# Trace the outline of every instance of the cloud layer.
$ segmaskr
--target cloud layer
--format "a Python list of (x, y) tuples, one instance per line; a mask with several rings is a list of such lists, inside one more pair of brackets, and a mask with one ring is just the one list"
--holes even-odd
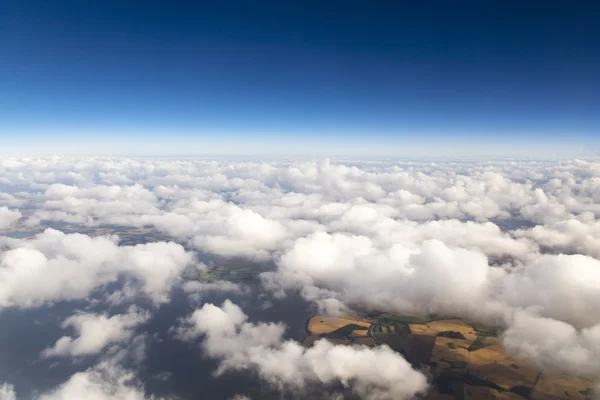
[[(275, 269), (261, 275), (264, 292), (279, 298), (297, 292), (328, 314), (342, 313), (354, 307), (401, 312), (434, 312), (497, 325), (504, 330), (503, 343), (508, 352), (531, 360), (544, 368), (600, 380), (600, 187), (600, 162), (596, 160), (403, 162), (350, 160), (178, 160), (46, 157), (42, 158), (0, 158), (0, 231), (0, 309), (28, 309), (78, 301), (101, 308), (82, 311), (81, 305), (60, 322), (69, 332), (39, 351), (54, 359), (91, 356), (136, 337), (138, 327), (171, 298), (174, 287), (200, 302), (202, 293), (216, 291), (242, 295), (250, 292), (233, 282), (182, 282), (185, 269), (206, 260), (235, 258), (271, 262)], [(250, 322), (239, 307), (226, 302), (223, 306), (205, 305), (192, 314), (179, 332), (181, 338), (205, 337), (203, 350), (221, 362), (221, 370), (252, 369), (273, 385), (301, 389), (311, 382), (342, 382), (361, 396), (406, 397), (425, 388), (423, 377), (387, 348), (341, 348), (322, 341), (309, 350), (283, 338), (283, 325)], [(75, 376), (50, 395), (63, 399), (87, 387), (92, 394), (138, 399), (145, 391), (107, 373), (105, 363)], [(381, 360), (414, 377), (414, 382), (391, 383), (389, 376), (371, 375), (352, 361), (360, 358), (374, 363)], [(275, 355), (293, 357), (292, 365), (276, 365)], [(0, 386), (0, 398), (13, 395), (12, 386)], [(347, 370), (336, 370), (333, 360), (346, 359)], [(103, 390), (107, 379), (117, 392)], [(109, 307), (130, 307), (116, 312)]]

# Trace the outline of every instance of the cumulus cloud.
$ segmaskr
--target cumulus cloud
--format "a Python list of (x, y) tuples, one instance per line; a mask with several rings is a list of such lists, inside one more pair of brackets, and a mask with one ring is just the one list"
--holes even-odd
[(237, 394), (230, 399), (232, 400), (251, 400), (251, 398), (245, 395)]
[(7, 207), (3, 206), (4, 207), (0, 207), (0, 230), (5, 230), (15, 225), (16, 222), (21, 218), (22, 214), (17, 210), (11, 210)]
[(1, 385), (0, 386), (0, 400), (16, 400), (16, 394), (12, 385), (5, 383)]
[[(593, 372), (599, 313), (600, 162), (593, 160), (414, 162), (347, 160), (284, 160), (276, 161), (220, 160), (177, 160), (48, 157), (44, 158), (1, 158), (0, 229), (17, 229), (18, 233), (0, 238), (0, 307), (32, 307), (64, 300), (83, 299), (110, 286), (110, 293), (102, 293), (111, 304), (121, 304), (143, 295), (158, 303), (168, 301), (170, 291), (197, 251), (200, 256), (235, 257), (274, 262), (276, 270), (262, 275), (264, 287), (280, 297), (293, 290), (318, 305), (323, 313), (343, 313), (354, 306), (401, 312), (434, 312), (467, 317), (503, 327), (505, 346), (549, 369), (554, 363), (573, 373)], [(97, 227), (112, 232), (135, 230), (168, 236), (179, 244), (165, 241), (134, 246), (119, 246), (117, 236), (92, 234)], [(239, 293), (244, 289), (231, 282), (187, 282), (182, 285), (184, 292), (195, 296), (215, 290)], [(559, 344), (578, 357), (551, 358), (546, 349)], [(557, 332), (547, 344), (540, 329), (526, 329), (538, 323)], [(279, 340), (262, 346), (279, 352), (286, 347)], [(71, 348), (80, 337), (63, 340)], [(236, 324), (236, 332), (249, 323), (245, 320)], [(215, 354), (226, 365), (230, 356)], [(260, 363), (253, 361), (252, 368), (261, 371)], [(85, 229), (88, 234), (66, 234)], [(49, 225), (65, 230), (45, 229)], [(303, 352), (300, 361), (308, 363)]]
[(546, 225), (538, 225), (529, 229), (523, 229), (515, 231), (514, 236), (520, 238), (529, 238), (540, 246), (549, 250), (555, 253), (574, 253), (585, 254), (600, 259), (600, 222), (592, 218), (589, 220), (568, 219)]
[(85, 371), (77, 373), (72, 376), (65, 382), (56, 388), (40, 395), (38, 400), (74, 400), (79, 399), (102, 400), (161, 400), (153, 396), (146, 395), (142, 387), (137, 381), (135, 374), (122, 368), (110, 360), (102, 362), (96, 366)]
[(310, 300), (333, 298), (348, 304), (365, 305), (377, 309), (400, 312), (449, 313), (458, 312), (467, 316), (475, 313), (487, 296), (491, 286), (506, 272), (502, 269), (490, 267), (485, 256), (480, 253), (459, 248), (449, 247), (437, 240), (425, 241), (417, 250), (398, 245), (383, 249), (378, 249), (368, 237), (336, 234), (317, 233), (306, 238), (298, 239), (292, 248), (282, 256), (277, 272), (263, 275), (268, 288), (298, 289)]
[[(190, 160), (140, 160), (85, 158), (75, 160), (58, 158), (26, 159), (6, 159), (2, 160), (6, 184), (42, 191), (35, 196), (19, 195), (15, 200), (35, 203), (37, 210), (26, 219), (31, 226), (44, 221), (57, 221), (92, 226), (111, 224), (136, 227), (151, 226), (168, 234), (188, 241), (200, 250), (228, 256), (240, 256), (263, 259), (288, 247), (293, 240), (316, 231), (341, 231), (372, 236), (389, 237), (411, 240), (402, 234), (408, 226), (415, 240), (461, 238), (459, 246), (485, 248), (496, 254), (522, 257), (535, 248), (535, 237), (531, 237), (533, 242), (514, 240), (504, 232), (495, 232), (494, 224), (552, 224), (571, 219), (587, 224), (600, 215), (598, 201), (598, 163), (593, 161), (529, 162), (415, 162), (411, 163), (302, 161), (286, 162), (269, 162)], [(420, 223), (439, 222), (440, 232), (434, 223), (421, 229)], [(496, 236), (502, 243), (495, 246), (489, 245)], [(443, 221), (454, 219), (458, 221), (445, 227)], [(478, 230), (488, 238), (478, 241)], [(464, 221), (472, 221), (468, 226), (460, 226)]]
[(106, 236), (92, 237), (82, 234), (68, 234), (52, 229), (48, 229), (30, 239), (0, 238), (0, 244), (9, 248), (0, 255), (0, 307), (31, 307), (47, 302), (85, 298), (95, 289), (112, 282), (123, 276), (137, 280), (140, 284), (140, 291), (158, 302), (165, 300), (171, 287), (182, 271), (192, 260), (192, 255), (184, 250), (182, 246), (171, 242), (167, 243), (163, 242), (132, 246), (118, 246), (116, 236)]
[(532, 361), (542, 368), (549, 371), (567, 372), (573, 375), (596, 379), (600, 376), (600, 324), (578, 330), (568, 323), (538, 316), (524, 311), (520, 311), (514, 314), (513, 320), (503, 336), (503, 343), (508, 353), (516, 357)]
[(66, 319), (61, 325), (63, 329), (72, 328), (78, 337), (64, 336), (57, 340), (53, 347), (44, 350), (41, 354), (45, 357), (60, 356), (83, 356), (97, 354), (104, 349), (107, 345), (127, 341), (133, 336), (135, 327), (147, 320), (150, 315), (146, 312), (142, 312), (132, 305), (126, 314), (120, 314), (109, 317), (104, 314), (82, 313), (75, 314)]
[(218, 373), (230, 370), (254, 370), (267, 382), (288, 389), (301, 390), (314, 383), (333, 384), (338, 382), (347, 387), (351, 387), (354, 392), (365, 399), (409, 399), (427, 390), (427, 378), (421, 372), (414, 370), (408, 362), (387, 346), (372, 348), (361, 346), (352, 346), (334, 345), (325, 340), (320, 340), (312, 347), (307, 349), (298, 343), (290, 340), (283, 340), (284, 326), (280, 324), (247, 322), (247, 317), (237, 305), (228, 300), (220, 307), (207, 303), (187, 318), (178, 330), (178, 336), (184, 340), (191, 340), (203, 335), (203, 347), (208, 355), (221, 361)]

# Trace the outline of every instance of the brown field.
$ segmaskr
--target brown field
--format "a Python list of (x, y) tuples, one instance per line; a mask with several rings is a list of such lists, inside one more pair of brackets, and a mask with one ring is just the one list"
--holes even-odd
[[(422, 365), (432, 362), (430, 371), (433, 377), (437, 377), (446, 370), (448, 374), (468, 371), (475, 376), (483, 380), (492, 382), (506, 391), (496, 390), (487, 386), (474, 386), (460, 383), (453, 387), (454, 395), (450, 395), (433, 392), (428, 393), (424, 399), (429, 400), (448, 400), (456, 398), (473, 399), (523, 399), (521, 395), (508, 391), (516, 387), (533, 388), (530, 399), (591, 399), (592, 382), (564, 375), (541, 375), (538, 380), (539, 370), (525, 362), (509, 358), (502, 349), (498, 337), (485, 335), (485, 341), (477, 343), (476, 347), (484, 343), (485, 347), (469, 352), (468, 349), (477, 338), (478, 334), (473, 327), (458, 319), (437, 320), (426, 324), (408, 324), (411, 334), (394, 334), (398, 328), (392, 323), (381, 323), (376, 326), (381, 328), (381, 333), (374, 332), (378, 339), (398, 351), (402, 351), (411, 363)], [(308, 347), (321, 339), (320, 335), (327, 334), (353, 323), (368, 328), (374, 323), (367, 319), (348, 317), (330, 317), (317, 315), (309, 320), (307, 327), (311, 334), (305, 339), (303, 344)], [(334, 344), (375, 346), (375, 341), (368, 334), (368, 330), (353, 330), (349, 339), (325, 339)], [(448, 331), (460, 332), (467, 340), (457, 339), (436, 335)]]
[(369, 346), (373, 346), (375, 345), (375, 341), (370, 337), (367, 337), (363, 338), (358, 338), (354, 339), (354, 343), (356, 344)]
[(470, 352), (470, 368), (475, 369), (485, 365), (507, 359), (508, 358), (502, 349), (499, 346), (495, 345), (480, 349)]
[(431, 391), (433, 392), (426, 393), (428, 394), (424, 397), (424, 400), (454, 400), (455, 398), (453, 395), (443, 394), (436, 392)]
[(474, 329), (474, 328), (469, 325), (465, 324), (462, 320), (456, 319), (450, 320), (442, 320), (431, 322), (426, 325), (433, 330), (437, 332), (452, 331), (456, 331), (461, 333), (468, 340), (472, 342), (476, 340), (477, 334)]
[(490, 381), (507, 390), (517, 386), (523, 386), (531, 388), (534, 386), (537, 375), (537, 371), (534, 370), (525, 366), (521, 366), (517, 369), (511, 367), (511, 364), (517, 365), (511, 361), (508, 363), (492, 363), (471, 371), (472, 374), (482, 379)]
[(303, 344), (304, 346), (309, 347), (313, 345), (315, 341), (320, 339), (321, 338), (317, 335), (309, 335), (304, 339)]
[(491, 336), (487, 336), (486, 339), (486, 347), (489, 346), (500, 346), (501, 344), (501, 339), (497, 337)]
[(523, 386), (532, 387), (536, 381), (538, 377), (540, 371), (532, 365), (526, 362), (509, 358), (498, 362), (499, 365), (502, 365), (514, 371), (517, 371), (525, 382), (531, 382)]
[(332, 332), (349, 324), (355, 324), (367, 327), (368, 328), (371, 324), (370, 322), (354, 319), (350, 317), (333, 317), (321, 316), (317, 315), (317, 316), (311, 318), (308, 324), (308, 330), (314, 335), (326, 334)]
[(496, 399), (500, 400), (517, 399), (522, 399), (524, 398), (514, 393), (508, 392), (500, 392), (492, 388), (484, 386), (472, 386), (465, 384), (464, 387), (464, 400), (471, 399), (475, 400), (478, 399)]
[[(436, 374), (441, 373), (444, 369), (451, 368), (450, 362), (461, 362), (468, 363), (469, 359), (469, 352), (464, 348), (456, 346), (455, 348), (448, 347), (447, 344), (451, 343), (460, 342), (461, 340), (440, 337), (435, 338), (435, 346), (433, 347), (432, 354), (430, 361), (437, 363)], [(466, 370), (466, 365), (464, 369)]]
[(354, 330), (350, 335), (351, 337), (356, 338), (370, 337), (368, 333), (368, 330)]
[(460, 348), (461, 349), (468, 353), (468, 349), (471, 342), (466, 340), (449, 338), (443, 337), (436, 337), (435, 342), (436, 347), (442, 346), (449, 349), (452, 349), (452, 347)]
[(535, 387), (531, 397), (533, 399), (561, 399), (565, 398), (574, 399), (586, 399), (584, 392), (589, 389), (593, 389), (593, 383), (585, 380), (566, 375), (548, 375), (544, 374), (540, 378)]
[(426, 325), (420, 324), (409, 324), (409, 328), (410, 328), (412, 334), (419, 335), (436, 336), (438, 332), (430, 328)]
[(405, 345), (406, 358), (412, 363), (420, 365), (429, 363), (433, 350), (435, 343), (436, 338), (432, 336), (420, 335), (413, 335), (410, 343), (406, 347)]

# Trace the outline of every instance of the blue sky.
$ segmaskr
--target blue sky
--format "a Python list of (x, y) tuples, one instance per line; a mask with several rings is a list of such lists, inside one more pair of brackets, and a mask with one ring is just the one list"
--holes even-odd
[(4, 142), (3, 153), (28, 153), (143, 155), (411, 155), (478, 153), (493, 155), (531, 154), (597, 155), (600, 151), (600, 44), (599, 9), (554, 2), (520, 4), (508, 2), (433, 3), (416, 7), (410, 3), (234, 2), (221, 6), (206, 2), (99, 2), (59, 1), (46, 3), (18, 1), (6, 3), (0, 18), (0, 134)]

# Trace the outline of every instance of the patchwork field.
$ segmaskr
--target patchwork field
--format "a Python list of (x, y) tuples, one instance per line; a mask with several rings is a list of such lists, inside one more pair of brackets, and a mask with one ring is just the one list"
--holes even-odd
[(308, 326), (308, 330), (311, 334), (316, 335), (328, 334), (336, 330), (352, 324), (357, 325), (364, 327), (368, 329), (371, 324), (371, 322), (355, 319), (348, 317), (335, 317), (319, 316), (315, 316), (309, 320)]
[(470, 324), (460, 319), (443, 319), (432, 316), (399, 316), (388, 313), (371, 315), (366, 318), (314, 316), (306, 325), (310, 333), (303, 344), (310, 347), (317, 339), (325, 339), (337, 344), (373, 346), (384, 343), (400, 353), (416, 367), (427, 368), (434, 379), (432, 389), (425, 399), (583, 399), (593, 399), (593, 382), (566, 376), (547, 376), (528, 363), (508, 357), (503, 350), (495, 329)]
[(538, 381), (531, 395), (531, 399), (562, 399), (566, 398), (571, 399), (589, 399), (596, 398), (592, 393), (589, 381), (584, 380), (565, 375), (557, 376), (549, 376), (542, 375)]

